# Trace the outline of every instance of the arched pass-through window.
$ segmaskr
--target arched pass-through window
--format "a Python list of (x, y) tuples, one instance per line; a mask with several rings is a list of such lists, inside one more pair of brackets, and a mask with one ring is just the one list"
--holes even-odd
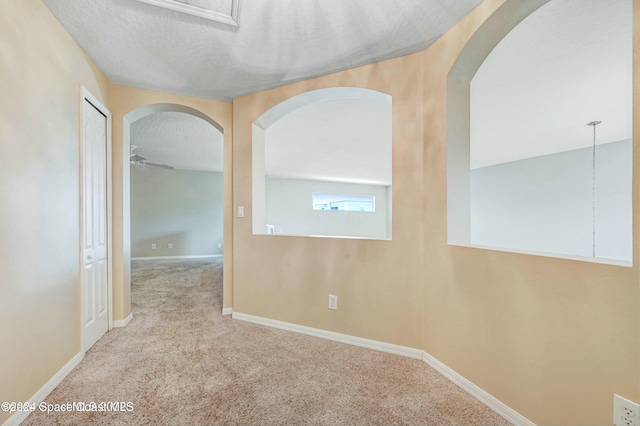
[(253, 127), (253, 152), (252, 217), (254, 234), (354, 238), (391, 239), (392, 171), (391, 96), (373, 90), (349, 87), (338, 87), (307, 92), (289, 99), (273, 107), (255, 121)]
[(452, 244), (628, 265), (632, 258), (631, 166), (632, 88), (632, 0), (609, 2), (570, 0), (536, 0), (525, 3), (513, 0), (505, 3), (477, 32), (460, 55), (448, 77), (448, 241)]

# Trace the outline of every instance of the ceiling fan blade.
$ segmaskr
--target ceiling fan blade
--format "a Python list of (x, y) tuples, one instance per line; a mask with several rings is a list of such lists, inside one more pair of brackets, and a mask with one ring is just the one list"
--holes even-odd
[(130, 161), (137, 162), (141, 162), (147, 160), (147, 158), (139, 155), (138, 154), (134, 154), (130, 156)]
[(167, 165), (163, 164), (159, 164), (155, 163), (145, 162), (144, 164), (148, 166), (151, 166), (165, 169), (172, 170), (174, 169), (174, 167)]

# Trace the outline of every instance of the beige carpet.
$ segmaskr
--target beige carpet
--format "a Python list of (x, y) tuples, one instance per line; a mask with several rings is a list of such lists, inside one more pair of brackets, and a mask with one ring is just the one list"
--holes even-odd
[(120, 401), (132, 403), (132, 412), (110, 412), (32, 413), (23, 425), (157, 425), (199, 425), (214, 424), (239, 425), (508, 425), (506, 421), (420, 361), (230, 319), (221, 315), (221, 260), (190, 260), (186, 261), (138, 261), (133, 263), (132, 294), (134, 318), (127, 327), (108, 332), (87, 354), (83, 361), (46, 399), (47, 403)]

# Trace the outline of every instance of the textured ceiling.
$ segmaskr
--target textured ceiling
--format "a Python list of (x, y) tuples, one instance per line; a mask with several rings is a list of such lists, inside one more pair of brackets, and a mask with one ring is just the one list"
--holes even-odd
[(223, 134), (206, 121), (188, 114), (176, 112), (159, 112), (145, 117), (132, 123), (130, 133), (130, 144), (136, 146), (135, 153), (147, 158), (148, 162), (168, 165), (178, 169), (209, 171), (223, 171)]
[[(112, 83), (227, 101), (242, 95), (304, 79), (419, 51), (426, 48), (482, 0), (406, 0), (399, 2), (380, 0), (279, 0), (243, 1), (237, 28), (134, 0), (43, 0), (63, 25)], [(171, 165), (177, 169), (222, 170), (222, 135), (202, 120), (180, 113), (157, 113), (132, 123), (131, 144), (138, 146), (136, 153), (148, 158), (149, 162)], [(365, 129), (364, 120), (375, 113), (365, 113), (354, 120), (354, 126), (346, 126), (344, 119), (354, 112), (341, 109), (344, 117), (334, 117), (334, 128), (358, 128), (373, 138), (364, 149), (362, 140), (352, 145), (342, 142), (345, 136), (326, 137), (327, 132), (320, 129), (302, 143), (308, 154), (326, 158), (327, 147), (315, 150), (331, 138), (333, 153), (343, 150), (340, 158), (351, 158), (350, 162), (334, 161), (328, 168), (330, 175), (371, 182), (391, 182), (390, 148), (385, 165), (379, 153), (387, 148), (373, 148), (380, 134), (391, 132), (389, 128), (376, 133)], [(279, 175), (301, 172), (300, 177), (327, 175), (314, 166), (304, 170), (290, 164), (300, 164), (301, 158), (290, 155), (301, 150), (280, 150), (280, 159), (270, 162), (283, 167)], [(322, 102), (292, 115), (293, 119), (322, 110)], [(209, 2), (224, 12), (231, 8), (231, 0)], [(302, 129), (293, 124), (292, 135)], [(273, 155), (279, 149), (274, 145), (270, 151)], [(325, 135), (324, 141), (313, 135)], [(293, 136), (284, 137), (285, 144)], [(371, 129), (381, 126), (378, 121)], [(354, 139), (353, 131), (346, 131)]]
[(133, 0), (43, 0), (71, 35), (112, 83), (226, 101), (238, 96), (300, 80), (423, 50), (477, 5), (482, 0), (348, 0), (245, 0), (240, 9), (239, 28)]
[(391, 185), (392, 179), (392, 107), (390, 103), (376, 100), (350, 99), (317, 101), (297, 109), (278, 120), (265, 131), (265, 175), (276, 177)]
[[(43, 0), (112, 83), (227, 101), (238, 96), (316, 76), (423, 50), (482, 0), (406, 0), (395, 2), (384, 0), (245, 0), (240, 10), (238, 28), (133, 0)], [(488, 57), (472, 81), (471, 156), (472, 168), (589, 146), (593, 130), (585, 124), (596, 119), (604, 122), (598, 127), (599, 143), (631, 138), (631, 36), (632, 0), (552, 0), (514, 29)], [(189, 118), (170, 119), (159, 114), (134, 125), (140, 127), (138, 153), (157, 163), (166, 163), (178, 168), (212, 170), (211, 163), (200, 160), (217, 155), (198, 151), (197, 146), (211, 148), (209, 144), (193, 142), (198, 138)], [(285, 165), (301, 161), (297, 157), (284, 155), (274, 175), (293, 173)], [(210, 140), (201, 122), (202, 140)], [(307, 154), (321, 143), (307, 145)], [(228, 9), (232, 0), (218, 1)], [(360, 154), (363, 158), (372, 151), (364, 149)], [(348, 110), (344, 116), (358, 118)]]
[(594, 129), (586, 124), (596, 120), (603, 121), (597, 128), (598, 143), (607, 143), (632, 138), (632, 0), (552, 0), (531, 15), (507, 35), (483, 63), (471, 83), (471, 164), (472, 168), (586, 147), (592, 144)]

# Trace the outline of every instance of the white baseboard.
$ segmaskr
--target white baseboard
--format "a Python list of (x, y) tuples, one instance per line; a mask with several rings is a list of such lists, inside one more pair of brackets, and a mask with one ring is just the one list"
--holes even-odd
[[(79, 352), (64, 366), (41, 388), (28, 400), (29, 405), (33, 404), (37, 407), (76, 366), (81, 362), (84, 356), (84, 352)], [(2, 426), (17, 426), (26, 419), (30, 412), (25, 411), (14, 413)]]
[(224, 316), (228, 315), (232, 315), (233, 313), (233, 308), (223, 308), (222, 311), (222, 315)]
[(426, 352), (423, 352), (423, 361), (451, 381), (464, 390), (498, 414), (516, 426), (535, 426), (535, 424), (481, 388), (435, 358)]
[(233, 312), (232, 318), (254, 323), (291, 331), (322, 338), (380, 351), (404, 356), (416, 359), (422, 359), (423, 351), (402, 346), (377, 341), (323, 330), (295, 324), (244, 314), (237, 312)]
[(193, 259), (197, 259), (212, 258), (223, 257), (222, 253), (217, 255), (199, 255), (177, 256), (167, 256), (145, 257), (132, 257), (131, 260), (170, 260)]
[(233, 311), (232, 318), (248, 322), (286, 330), (371, 349), (421, 360), (426, 363), (448, 379), (457, 385), (515, 426), (535, 426), (535, 424), (455, 371), (422, 350), (357, 337), (333, 332), (285, 322), (241, 313)]
[(113, 321), (113, 327), (115, 328), (120, 327), (124, 327), (129, 324), (130, 320), (131, 321), (133, 317), (132, 311), (127, 317), (122, 320), (117, 320)]

